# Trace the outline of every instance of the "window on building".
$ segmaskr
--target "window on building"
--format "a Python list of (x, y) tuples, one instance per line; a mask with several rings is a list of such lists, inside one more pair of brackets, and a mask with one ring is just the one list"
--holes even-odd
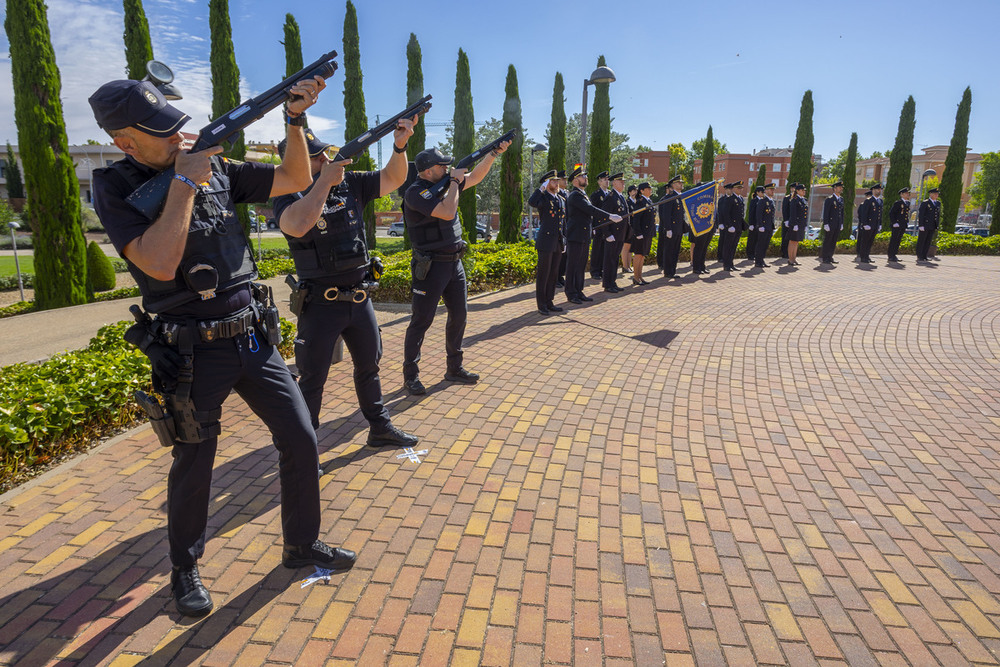
[(640, 159), (638, 158), (634, 158), (632, 162), (634, 168), (640, 166)]
[(643, 161), (643, 165), (644, 167), (648, 167), (649, 166), (649, 162), (648, 158), (645, 158)]
[(749, 166), (750, 166), (750, 170), (752, 171), (756, 170), (757, 167), (755, 163), (750, 163)]
[(869, 179), (874, 177), (874, 166), (870, 166), (868, 167), (867, 167), (865, 172), (866, 176), (865, 177)]
[(774, 170), (777, 174), (781, 172), (781, 163), (774, 163), (773, 166)]
[(7, 164), (5, 159), (0, 159), (0, 178), (6, 178), (6, 170)]

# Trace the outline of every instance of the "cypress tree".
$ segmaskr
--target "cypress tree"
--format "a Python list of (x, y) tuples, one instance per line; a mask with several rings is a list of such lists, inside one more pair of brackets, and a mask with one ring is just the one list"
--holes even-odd
[(714, 157), (715, 153), (713, 131), (711, 124), (707, 132), (705, 145), (702, 156), (702, 167), (700, 180), (705, 183), (714, 179)]
[[(346, 115), (345, 130), (345, 141), (349, 141), (367, 130), (368, 124), (365, 108), (356, 8), (351, 0), (347, 0), (343, 33), (344, 103)], [(365, 207), (363, 214), (366, 232), (366, 241), (369, 248), (376, 248), (374, 205), (373, 201)], [(362, 154), (358, 155), (348, 167), (349, 170), (370, 171), (374, 169), (374, 164), (367, 149)]]
[(7, 0), (4, 25), (9, 43), (14, 101), (14, 118), (17, 129), (20, 155), (24, 168), (24, 179), (30, 223), (33, 234), (35, 277), (35, 300), (39, 310), (86, 303), (87, 299), (85, 242), (81, 225), (80, 189), (69, 152), (60, 96), (61, 82), (52, 46), (45, 5), (42, 0)]
[(22, 176), (20, 168), (11, 145), (8, 141), (7, 146), (7, 169), (5, 173), (8, 197), (12, 199), (25, 198)]
[(953, 233), (955, 228), (963, 189), (962, 180), (967, 152), (967, 145), (971, 107), (971, 89), (967, 86), (957, 110), (954, 132), (945, 162), (944, 171), (941, 176), (940, 195), (942, 213), (940, 231), (944, 232)]
[(291, 13), (286, 13), (286, 18), (284, 26), (284, 40), (282, 43), (285, 49), (286, 69), (286, 78), (291, 76), (304, 68), (301, 44), (300, 30), (297, 21)]
[[(896, 197), (899, 190), (909, 185), (912, 162), (913, 139), (915, 124), (915, 102), (912, 95), (905, 101), (901, 111), (895, 143), (890, 155), (890, 166), (885, 185), (886, 198)], [(887, 205), (883, 207), (882, 230), (890, 230), (891, 223), (889, 217), (891, 206)]]
[(564, 85), (562, 74), (558, 71), (555, 75), (552, 104), (551, 117), (548, 134), (547, 170), (560, 170), (565, 169), (566, 153), (566, 123)]
[(989, 230), (989, 234), (992, 235), (1000, 234), (1000, 209), (1000, 189), (998, 189), (996, 196), (994, 199), (991, 209), (992, 216), (991, 223)]
[[(213, 92), (212, 107), (213, 118), (217, 118), (237, 107), (240, 103), (239, 82), (239, 71), (235, 57), (229, 13), (229, 0), (209, 0), (209, 19), (211, 38), (211, 48), (210, 57)], [(226, 154), (234, 160), (244, 160), (246, 153), (244, 135), (241, 130), (234, 138)], [(250, 218), (247, 204), (238, 204), (236, 210), (245, 234), (250, 235)]]
[(516, 69), (513, 64), (509, 65), (505, 88), (505, 97), (502, 129), (504, 133), (517, 128), (517, 136), (501, 158), (500, 226), (497, 241), (503, 243), (513, 243), (520, 239), (519, 231), (523, 209), (523, 197), (521, 176), (522, 168), (522, 153), (523, 135), (521, 110)]
[(812, 173), (812, 153), (814, 144), (813, 123), (813, 103), (811, 90), (806, 90), (803, 96), (800, 108), (800, 117), (789, 165), (788, 180), (786, 187), (786, 193), (790, 191), (791, 182), (802, 183), (806, 185), (806, 199), (808, 200), (811, 189)]
[[(594, 99), (589, 130), (590, 138), (588, 149), (589, 162), (587, 164), (587, 172), (594, 175), (588, 183), (587, 192), (591, 193), (598, 188), (596, 174), (610, 169), (611, 110), (609, 90), (610, 83), (596, 83), (595, 88)], [(606, 66), (605, 56), (601, 55), (598, 60), (598, 67)]]
[[(755, 189), (757, 185), (765, 185), (766, 173), (766, 163), (761, 163), (758, 170), (757, 178), (751, 185), (749, 195), (755, 198), (756, 194)], [(750, 222), (750, 210), (749, 201), (747, 201), (745, 208), (745, 218), (748, 223)]]
[[(457, 160), (475, 150), (475, 133), (470, 68), (467, 54), (460, 48), (457, 61), (453, 124), (453, 152)], [(478, 239), (476, 231), (477, 207), (475, 188), (465, 188), (459, 196), (459, 208), (468, 241), (475, 243)]]
[[(407, 105), (413, 104), (424, 96), (424, 90), (422, 68), (422, 57), (420, 45), (415, 34), (411, 33), (406, 49), (408, 66), (407, 73)], [(418, 153), (424, 150), (426, 141), (424, 120), (423, 117), (414, 129), (414, 134), (409, 140), (407, 150), (408, 159), (412, 161)]]
[(857, 133), (852, 133), (845, 162), (843, 179), (844, 187), (843, 197), (844, 203), (844, 220), (840, 235), (841, 240), (849, 239), (852, 233), (854, 209), (856, 190)]
[(126, 75), (128, 79), (141, 80), (146, 76), (146, 63), (154, 58), (148, 23), (141, 0), (124, 0), (124, 31), (123, 38), (125, 46), (126, 64)]

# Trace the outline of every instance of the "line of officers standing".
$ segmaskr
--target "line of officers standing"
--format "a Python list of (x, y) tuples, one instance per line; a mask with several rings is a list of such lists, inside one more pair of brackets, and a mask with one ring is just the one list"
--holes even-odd
[[(768, 268), (765, 257), (775, 231), (781, 230), (781, 256), (792, 266), (802, 265), (797, 260), (798, 244), (805, 239), (809, 226), (805, 183), (793, 183), (781, 203), (782, 226), (776, 227), (775, 183), (757, 186), (749, 203), (743, 198), (744, 182), (724, 183), (712, 228), (697, 236), (688, 228), (680, 195), (685, 186), (680, 175), (669, 179), (667, 196), (656, 202), (651, 201), (652, 187), (645, 182), (625, 188), (624, 173), (601, 172), (597, 177), (599, 187), (587, 196), (588, 175), (581, 165), (570, 173), (568, 190), (565, 172), (552, 170), (542, 175), (539, 188), (532, 193), (527, 203), (538, 211), (540, 221), (535, 240), (538, 261), (536, 275), (536, 307), (542, 316), (564, 311), (553, 302), (556, 288), (563, 287), (568, 303), (579, 304), (594, 300), (582, 292), (589, 251), (590, 277), (600, 280), (605, 293), (623, 292), (617, 281), (620, 265), (626, 273), (631, 270), (631, 285), (647, 285), (641, 273), (654, 236), (658, 234), (656, 263), (667, 279), (676, 278), (682, 237), (687, 231), (691, 243), (692, 273), (707, 274), (706, 257), (711, 239), (719, 232), (717, 255), (726, 272), (736, 271), (735, 257), (740, 237), (746, 232), (746, 258), (758, 268)], [(875, 183), (858, 209), (857, 261), (871, 264), (870, 251), (883, 219), (882, 184)], [(821, 263), (837, 264), (833, 258), (844, 220), (843, 181), (832, 184), (833, 193), (824, 200)], [(939, 189), (933, 188), (919, 207), (917, 262), (929, 262), (930, 243), (940, 223)], [(898, 250), (910, 218), (910, 188), (902, 188), (889, 213), (891, 234), (887, 260), (899, 263)]]

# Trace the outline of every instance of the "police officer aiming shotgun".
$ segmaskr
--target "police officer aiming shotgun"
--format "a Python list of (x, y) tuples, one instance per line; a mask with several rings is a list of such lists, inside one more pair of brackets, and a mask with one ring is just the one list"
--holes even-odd
[[(422, 151), (414, 159), (418, 179), (405, 191), (403, 203), (404, 218), (412, 245), (412, 315), (405, 334), (403, 371), (405, 388), (412, 396), (425, 394), (426, 390), (419, 377), (420, 351), (426, 331), (433, 321), (438, 302), (443, 299), (448, 312), (446, 327), (447, 381), (475, 384), (480, 376), (464, 369), (462, 344), (467, 318), (467, 288), (465, 272), (461, 260), (465, 247), (457, 212), (459, 194), (464, 188), (475, 186), (485, 177), (496, 158), (508, 148), (514, 136), (514, 130), (460, 160), (454, 169), (447, 169), (454, 159), (435, 148)], [(469, 173), (466, 168), (478, 160), (479, 164)]]
[[(158, 314), (154, 321), (142, 316), (129, 335), (152, 360), (155, 388), (167, 399), (158, 433), (174, 455), (167, 486), (167, 516), (172, 590), (178, 611), (185, 616), (204, 616), (214, 604), (198, 573), (197, 562), (204, 552), (213, 463), (218, 443), (222, 403), (234, 389), (268, 426), (279, 453), (284, 566), (293, 568), (311, 565), (342, 571), (354, 565), (355, 553), (319, 542), (320, 508), (316, 438), (303, 397), (275, 345), (280, 338), (276, 310), (264, 290), (254, 285), (256, 266), (235, 211), (236, 203), (266, 201), (269, 197), (300, 191), (311, 183), (304, 133), (305, 114), (326, 84), (321, 75), (281, 83), (287, 127), (287, 152), (282, 166), (228, 161), (218, 156), (222, 149), (213, 145), (195, 153), (183, 150), (180, 129), (191, 117), (172, 107), (150, 82), (119, 80), (102, 85), (89, 100), (97, 120), (127, 157), (94, 173), (94, 205), (112, 243), (124, 258), (142, 293), (145, 308)], [(170, 175), (161, 211), (144, 215), (126, 199), (149, 180), (166, 173)], [(247, 119), (257, 106), (245, 102)], [(240, 108), (225, 115), (231, 120)]]

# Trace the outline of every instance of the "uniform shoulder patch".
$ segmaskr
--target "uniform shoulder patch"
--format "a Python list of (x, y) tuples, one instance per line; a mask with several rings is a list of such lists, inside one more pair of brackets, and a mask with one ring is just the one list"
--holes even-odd
[(428, 189), (424, 189), (419, 193), (422, 198), (426, 199), (430, 199), (432, 195)]

